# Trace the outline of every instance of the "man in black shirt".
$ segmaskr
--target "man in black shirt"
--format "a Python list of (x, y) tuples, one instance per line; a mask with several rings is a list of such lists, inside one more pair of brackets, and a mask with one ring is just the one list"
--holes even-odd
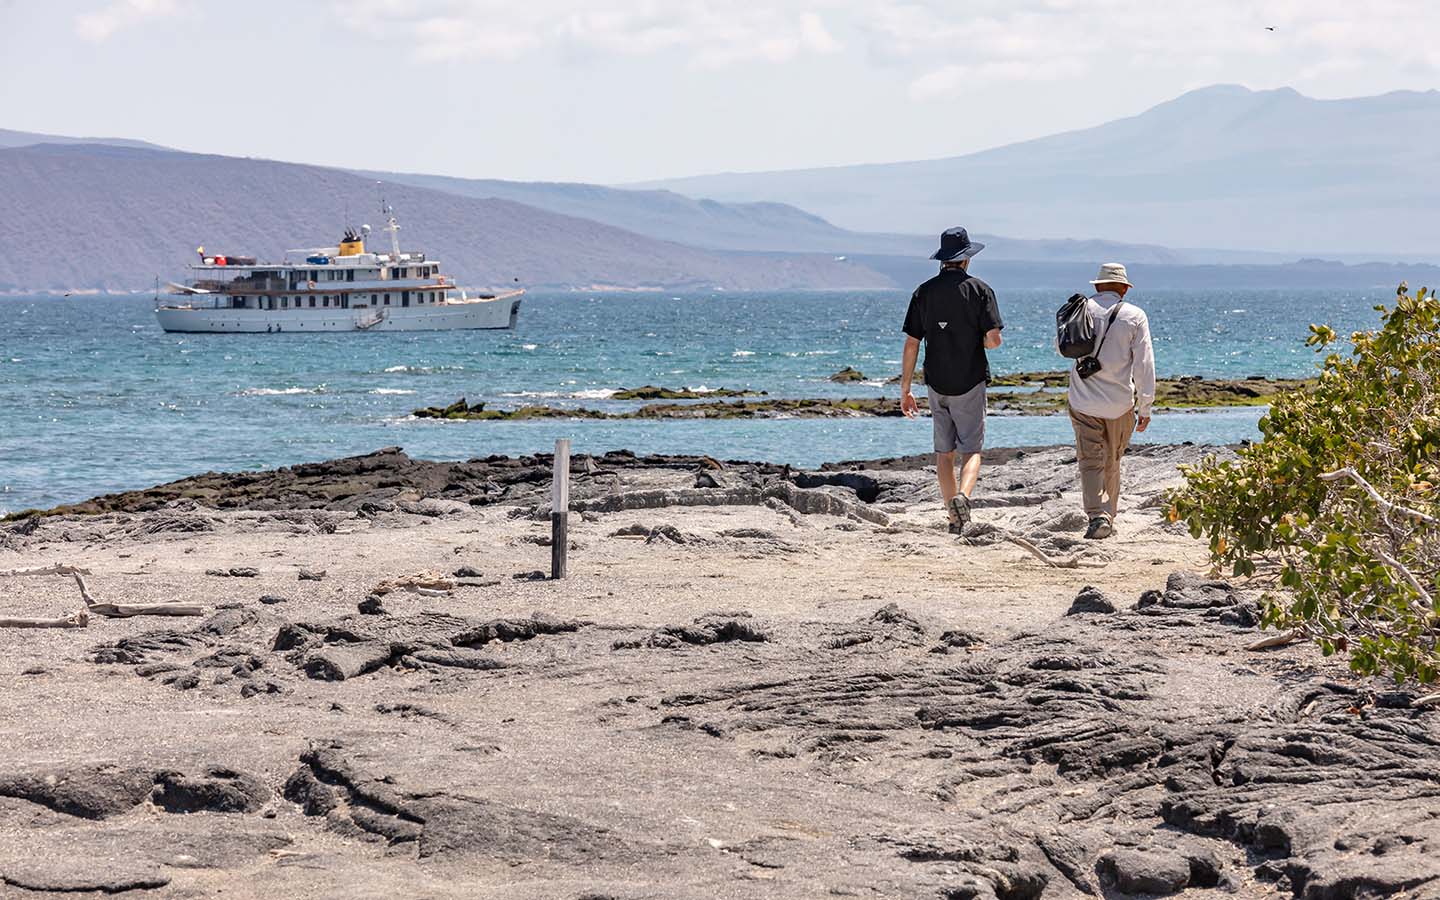
[[(940, 249), (930, 258), (942, 261), (941, 272), (915, 289), (902, 329), (906, 335), (901, 374), (901, 411), (913, 419), (919, 410), (910, 388), (921, 342), (927, 344), (923, 371), (933, 423), (937, 476), (953, 534), (960, 534), (970, 519), (970, 497), (979, 475), (985, 426), (986, 387), (990, 377), (986, 350), (1000, 347), (1003, 324), (993, 290), (985, 282), (968, 274), (969, 260), (985, 246), (970, 240), (965, 228), (957, 227), (942, 233)], [(960, 482), (955, 481), (956, 450), (962, 455)]]

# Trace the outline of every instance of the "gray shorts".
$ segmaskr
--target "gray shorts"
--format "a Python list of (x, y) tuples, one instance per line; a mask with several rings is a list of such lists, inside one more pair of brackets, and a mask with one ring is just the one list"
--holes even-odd
[(944, 395), (927, 388), (934, 433), (934, 448), (937, 453), (946, 453), (958, 450), (961, 454), (979, 453), (983, 447), (985, 431), (986, 384), (982, 382), (966, 393), (958, 395)]

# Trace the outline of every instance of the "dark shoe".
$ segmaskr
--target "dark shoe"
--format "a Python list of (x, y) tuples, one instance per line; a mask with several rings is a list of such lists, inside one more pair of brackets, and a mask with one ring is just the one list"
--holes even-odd
[(948, 524), (948, 530), (949, 534), (958, 537), (963, 535), (966, 526), (965, 526), (953, 521)]
[(1113, 526), (1108, 518), (1102, 516), (1090, 519), (1084, 538), (1095, 540), (1104, 539), (1110, 537), (1113, 533)]
[(949, 502), (948, 511), (953, 531), (956, 526), (962, 531), (971, 520), (971, 511), (969, 498), (962, 494), (958, 494)]

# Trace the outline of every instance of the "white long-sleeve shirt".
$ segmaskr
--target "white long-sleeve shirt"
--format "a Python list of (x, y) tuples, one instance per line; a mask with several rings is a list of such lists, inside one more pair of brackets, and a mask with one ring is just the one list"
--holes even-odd
[(1141, 416), (1150, 417), (1155, 395), (1155, 365), (1148, 319), (1142, 309), (1129, 302), (1123, 302), (1107, 335), (1106, 330), (1110, 312), (1121, 299), (1115, 292), (1102, 292), (1089, 300), (1089, 309), (1097, 336), (1105, 335), (1099, 355), (1101, 370), (1087, 379), (1081, 379), (1076, 372), (1073, 360), (1070, 369), (1069, 406), (1077, 412), (1105, 419), (1117, 419), (1133, 411)]

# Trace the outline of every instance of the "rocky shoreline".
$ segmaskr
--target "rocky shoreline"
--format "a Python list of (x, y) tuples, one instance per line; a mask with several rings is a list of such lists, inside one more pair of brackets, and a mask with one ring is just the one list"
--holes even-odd
[[(1237, 897), (1440, 897), (1440, 709), (1415, 704), (1416, 691), (1360, 677), (1303, 644), (1257, 650), (1259, 588), (1205, 576), (1205, 549), (1163, 518), (1163, 495), (1179, 465), (1220, 449), (1147, 446), (1129, 453), (1117, 539), (1084, 542), (1069, 447), (1025, 448), (989, 453), (971, 526), (959, 542), (946, 534), (926, 457), (835, 464), (816, 470), (691, 456), (581, 455), (572, 460), (571, 578), (549, 581), (548, 456), (425, 462), (396, 449), (269, 472), (211, 473), (0, 524), (0, 575), (10, 616), (57, 616), (80, 604), (72, 575), (15, 573), (82, 567), (90, 593), (108, 602), (198, 604), (203, 615), (178, 620), (93, 618), (87, 627), (1, 631), (7, 753), (0, 767), (0, 883), (5, 897), (385, 896), (708, 900), (715, 897), (1069, 898), (1222, 894)], [(1019, 537), (1068, 569), (1050, 567), (1010, 539)]]
[[(610, 400), (660, 400), (688, 402), (647, 403), (635, 408), (601, 410), (582, 406), (527, 405), (513, 408), (490, 408), (486, 402), (472, 404), (463, 398), (449, 405), (418, 408), (411, 413), (415, 418), (473, 421), (505, 421), (551, 419), (624, 420), (645, 419), (728, 419), (900, 417), (898, 397), (828, 398), (777, 398), (740, 390), (697, 391), (649, 387), (620, 391)], [(1266, 405), (1278, 392), (1304, 388), (1310, 381), (1256, 377), (1241, 379), (1209, 379), (1185, 377), (1157, 381), (1156, 407), (1174, 409), (1201, 409)], [(1034, 373), (996, 378), (988, 392), (991, 411), (1027, 415), (1051, 415), (1065, 410), (1067, 377), (1064, 373)], [(830, 377), (834, 381), (850, 383), (863, 380), (863, 374), (848, 368)], [(929, 411), (923, 392), (916, 397), (921, 411)]]

